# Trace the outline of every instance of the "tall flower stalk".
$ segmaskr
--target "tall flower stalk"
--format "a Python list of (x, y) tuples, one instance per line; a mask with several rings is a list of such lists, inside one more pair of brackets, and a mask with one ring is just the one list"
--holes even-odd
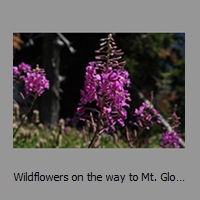
[(106, 38), (101, 39), (100, 48), (94, 52), (98, 54), (95, 58), (96, 61), (90, 62), (86, 69), (84, 87), (84, 89), (80, 91), (81, 93), (80, 105), (77, 109), (77, 113), (83, 118), (88, 119), (88, 112), (93, 112), (95, 117), (94, 121), (96, 125), (94, 134), (92, 139), (88, 147), (91, 148), (94, 142), (97, 135), (103, 132), (115, 131), (115, 125), (118, 124), (123, 127), (125, 125), (124, 122), (127, 116), (126, 107), (130, 107), (127, 102), (131, 100), (129, 92), (124, 88), (130, 86), (129, 72), (124, 69), (125, 63), (124, 61), (120, 61), (123, 54), (122, 50), (118, 49), (111, 34)]
[[(20, 65), (16, 66), (13, 67), (13, 76), (14, 82), (15, 84), (19, 82), (19, 81), (23, 81), (25, 85), (25, 91), (26, 97), (31, 96), (33, 96), (33, 100), (30, 107), (28, 109), (14, 133), (13, 136), (14, 137), (32, 109), (38, 96), (41, 96), (44, 92), (44, 91), (50, 87), (49, 80), (46, 79), (46, 75), (44, 69), (39, 68), (39, 65), (36, 66), (36, 69), (31, 69), (30, 65), (26, 64), (22, 62)], [(24, 100), (25, 98), (25, 97), (21, 94), (23, 97)]]

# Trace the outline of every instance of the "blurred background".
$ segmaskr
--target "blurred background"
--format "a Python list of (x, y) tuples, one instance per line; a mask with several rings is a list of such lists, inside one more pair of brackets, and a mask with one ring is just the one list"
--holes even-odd
[[(106, 37), (110, 33), (13, 33), (13, 67), (23, 62), (30, 64), (34, 69), (37, 63), (41, 68), (45, 68), (47, 77), (50, 81), (51, 88), (42, 95), (37, 101), (34, 108), (40, 110), (40, 119), (42, 123), (50, 125), (58, 123), (60, 118), (66, 119), (74, 117), (80, 98), (80, 90), (84, 85), (85, 69), (90, 61), (94, 61), (95, 55), (94, 51), (99, 49), (100, 39)], [(185, 33), (112, 33), (117, 46), (124, 52), (122, 59), (126, 61), (125, 69), (129, 71), (132, 85), (130, 91), (132, 100), (131, 107), (128, 111), (128, 119), (132, 121), (134, 109), (140, 106), (143, 100), (139, 96), (139, 92), (143, 94), (146, 99), (150, 99), (150, 94), (152, 90), (154, 94), (153, 103), (156, 109), (167, 119), (172, 113), (175, 104), (177, 104), (177, 115), (181, 117), (180, 131), (184, 140), (185, 126)], [(17, 90), (12, 96), (20, 105), (22, 115), (23, 113), (24, 102)], [(31, 104), (31, 98), (27, 103)]]

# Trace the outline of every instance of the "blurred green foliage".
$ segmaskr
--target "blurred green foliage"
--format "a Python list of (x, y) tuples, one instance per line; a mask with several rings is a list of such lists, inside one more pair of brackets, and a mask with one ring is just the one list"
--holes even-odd
[[(59, 127), (56, 127), (52, 130), (50, 130), (43, 128), (42, 129), (37, 126), (33, 124), (27, 124), (20, 129), (13, 140), (13, 147), (16, 148), (86, 148), (89, 146), (86, 143), (85, 137), (87, 137), (87, 142), (91, 141), (92, 135), (87, 134), (85, 136), (82, 131), (79, 130), (74, 127), (67, 127), (69, 128), (68, 132), (63, 132), (61, 135), (59, 132)], [(95, 147), (102, 148), (125, 148), (129, 147), (129, 144), (122, 139), (121, 138), (117, 140), (117, 142), (116, 143), (115, 138), (110, 135), (106, 134), (102, 134), (101, 137), (99, 144)]]
[[(60, 134), (59, 127), (54, 127), (52, 130), (42, 127), (35, 125), (32, 123), (27, 123), (20, 128), (16, 135), (13, 139), (13, 148), (87, 148), (90, 140), (91, 142), (92, 134), (85, 134), (81, 131), (74, 127), (68, 127), (68, 131)], [(126, 138), (119, 133), (114, 136), (104, 133), (100, 135), (99, 142), (97, 138), (95, 148), (130, 148), (129, 144)], [(149, 136), (142, 141), (140, 148), (160, 148), (161, 136), (160, 134), (156, 135)], [(132, 147), (135, 148), (135, 143)]]

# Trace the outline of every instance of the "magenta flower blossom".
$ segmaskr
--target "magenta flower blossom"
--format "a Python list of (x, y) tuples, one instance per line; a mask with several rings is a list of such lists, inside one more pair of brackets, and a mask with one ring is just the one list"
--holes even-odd
[[(125, 88), (130, 86), (129, 74), (124, 68), (125, 62), (119, 62), (123, 53), (120, 49), (118, 51), (111, 34), (109, 34), (108, 38), (101, 39), (102, 43), (100, 45), (100, 49), (95, 52), (101, 54), (95, 57), (97, 61), (93, 62), (90, 62), (86, 69), (84, 87), (84, 89), (80, 91), (82, 96), (80, 100), (81, 106), (77, 110), (77, 114), (81, 115), (85, 114), (85, 110), (87, 110), (87, 106), (91, 103), (95, 102), (96, 106), (96, 110), (98, 111), (99, 119), (105, 124), (102, 126), (108, 126), (111, 130), (115, 130), (114, 125), (117, 123), (122, 126), (124, 126), (124, 121), (127, 117), (127, 113), (124, 107), (129, 107), (128, 101), (130, 101), (130, 95)], [(84, 111), (83, 106), (85, 109)]]
[(49, 89), (49, 80), (47, 80), (43, 69), (40, 69), (38, 66), (38, 68), (31, 70), (33, 71), (27, 72), (26, 76), (23, 77), (25, 83), (25, 87), (26, 95), (29, 96), (30, 94), (37, 93), (39, 97), (45, 90), (45, 89)]
[(13, 67), (13, 75), (17, 76), (18, 75), (20, 74), (18, 67), (14, 66)]
[(17, 77), (25, 82), (25, 90), (26, 96), (37, 93), (39, 97), (45, 90), (45, 89), (49, 89), (50, 85), (49, 82), (50, 81), (46, 79), (45, 71), (37, 66), (37, 68), (35, 69), (31, 69), (30, 65), (26, 64), (23, 61), (21, 64), (16, 67), (15, 65), (13, 68), (13, 73), (14, 79), (15, 81)]
[(30, 65), (26, 64), (23, 62), (17, 66), (13, 66), (13, 74), (14, 76), (18, 76), (23, 74), (27, 74), (26, 73), (31, 71), (31, 69)]
[(101, 78), (99, 74), (98, 75), (94, 66), (95, 63), (93, 62), (88, 63), (91, 64), (86, 68), (85, 81), (85, 90), (81, 90), (81, 93), (82, 97), (80, 101), (81, 101), (81, 104), (85, 105), (89, 102), (90, 103), (97, 99), (97, 88), (100, 83), (100, 80)]
[(30, 65), (26, 64), (23, 62), (18, 66), (19, 71), (26, 73), (30, 71), (31, 69)]
[(180, 117), (178, 117), (176, 113), (176, 109), (177, 105), (175, 105), (174, 111), (170, 117), (168, 117), (168, 122), (171, 126), (172, 130), (170, 132), (169, 130), (162, 134), (162, 139), (161, 146), (164, 148), (180, 148), (180, 144), (181, 140), (179, 136), (180, 134), (180, 130), (179, 132), (178, 128), (180, 124), (179, 119), (180, 121)]
[(175, 131), (170, 131), (172, 132), (166, 131), (167, 132), (163, 133), (162, 138), (162, 148), (180, 148), (180, 139), (177, 132)]
[(156, 110), (151, 108), (150, 105), (147, 104), (143, 102), (141, 106), (140, 106), (138, 110), (136, 107), (134, 114), (134, 115), (136, 118), (136, 122), (132, 123), (136, 126), (140, 128), (144, 128), (148, 130), (150, 130), (150, 128), (153, 124), (157, 123), (159, 124), (161, 123), (159, 119), (160, 115)]
[[(40, 69), (38, 64), (36, 67), (36, 69), (31, 69), (30, 65), (26, 64), (22, 62), (21, 64), (16, 67), (15, 65), (13, 68), (13, 81), (14, 85), (20, 83), (20, 81), (24, 81), (25, 85), (25, 90), (26, 96), (33, 95), (34, 97), (33, 101), (32, 101), (31, 105), (28, 109), (24, 116), (23, 116), (21, 121), (19, 125), (14, 132), (14, 137), (25, 120), (32, 109), (37, 98), (39, 96), (46, 90), (44, 89), (49, 89), (49, 80), (46, 79), (45, 73), (44, 69)], [(20, 92), (21, 97), (24, 99), (25, 99), (23, 94)]]

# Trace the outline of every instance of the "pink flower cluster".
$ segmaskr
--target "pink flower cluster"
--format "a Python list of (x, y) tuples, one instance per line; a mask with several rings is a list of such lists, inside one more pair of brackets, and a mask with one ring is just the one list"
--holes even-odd
[(159, 119), (158, 119), (160, 116), (161, 115), (157, 113), (156, 109), (152, 108), (150, 108), (150, 105), (149, 105), (144, 102), (143, 102), (141, 106), (140, 105), (139, 109), (135, 109), (134, 114), (134, 115), (136, 118), (136, 122), (132, 123), (136, 126), (140, 128), (144, 128), (148, 130), (149, 130), (152, 125), (156, 123), (160, 124), (161, 123)]
[(96, 68), (95, 67), (95, 63), (90, 61), (89, 66), (86, 67), (85, 82), (85, 86), (84, 90), (81, 90), (81, 94), (82, 96), (81, 101), (80, 99), (82, 105), (86, 105), (88, 101), (90, 103), (94, 101), (95, 99), (97, 102), (97, 92), (98, 88), (101, 83), (101, 77), (97, 72)]
[(162, 148), (171, 148), (169, 147), (174, 148), (180, 148), (180, 139), (176, 131), (170, 131), (172, 132), (166, 131), (162, 136)]
[(180, 124), (180, 117), (177, 116), (176, 111), (176, 106), (178, 105), (175, 105), (174, 111), (170, 117), (168, 117), (168, 122), (171, 126), (172, 130), (170, 131), (165, 131), (162, 135), (162, 145), (161, 143), (162, 148), (180, 148), (180, 136), (179, 138), (180, 133), (178, 129), (178, 128)]
[(26, 94), (27, 96), (33, 93), (38, 93), (38, 96), (41, 96), (42, 93), (44, 93), (45, 89), (49, 89), (49, 80), (47, 80), (44, 73), (42, 69), (37, 69), (35, 70), (30, 71), (32, 72), (27, 72), (26, 77), (24, 77), (25, 87)]
[(90, 103), (95, 102), (97, 110), (99, 111), (99, 117), (111, 130), (115, 130), (114, 126), (117, 122), (122, 126), (124, 126), (124, 121), (127, 117), (127, 113), (124, 107), (129, 107), (126, 101), (130, 101), (130, 95), (124, 86), (130, 87), (130, 81), (128, 72), (124, 68), (125, 62), (117, 62), (122, 57), (114, 57), (123, 54), (121, 50), (117, 50), (114, 42), (112, 36), (109, 35), (108, 38), (102, 39), (106, 41), (100, 44), (101, 48), (95, 52), (107, 55), (96, 56), (96, 62), (90, 62), (86, 69), (85, 79), (84, 86), (84, 90), (81, 90), (81, 94), (82, 96), (80, 100), (81, 106), (77, 108), (77, 114), (81, 115), (85, 114), (86, 104)]
[(26, 64), (23, 62), (17, 66), (14, 66), (13, 69), (13, 74), (15, 75), (19, 75), (23, 73), (26, 73), (31, 70), (31, 69), (30, 65)]
[(26, 64), (22, 62), (18, 67), (14, 66), (13, 69), (13, 74), (15, 79), (17, 75), (19, 78), (20, 79), (24, 80), (25, 84), (25, 92), (27, 96), (31, 95), (32, 94), (37, 93), (39, 97), (45, 90), (45, 89), (49, 89), (50, 85), (49, 82), (50, 81), (46, 79), (45, 71), (37, 66), (37, 68), (35, 69), (31, 69), (30, 65)]

